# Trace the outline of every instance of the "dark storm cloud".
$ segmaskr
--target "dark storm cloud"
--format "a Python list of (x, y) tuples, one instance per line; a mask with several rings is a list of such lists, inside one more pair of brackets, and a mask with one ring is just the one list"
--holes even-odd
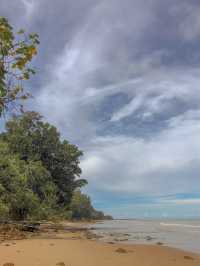
[(193, 1), (174, 1), (137, 1), (103, 1), (81, 0), (77, 1), (65, 0), (54, 1), (40, 0), (18, 0), (8, 1), (0, 0), (2, 13), (13, 21), (14, 25), (27, 27), (32, 31), (39, 32), (41, 41), (40, 52), (37, 61), (38, 69), (43, 72), (63, 50), (67, 44), (70, 46), (72, 41), (77, 34), (79, 34), (83, 27), (86, 27), (86, 32), (83, 36), (82, 46), (86, 45), (86, 50), (89, 42), (98, 42), (102, 36), (105, 42), (100, 49), (96, 51), (103, 62), (103, 66), (88, 74), (87, 83), (88, 86), (100, 86), (132, 77), (134, 73), (138, 74), (137, 65), (145, 58), (151, 56), (153, 65), (162, 63), (164, 65), (180, 64), (184, 65), (189, 63), (198, 64), (199, 55), (196, 39), (199, 34), (192, 33), (189, 43), (186, 37), (188, 28), (192, 31), (194, 27), (190, 27), (190, 23), (196, 25), (199, 21), (191, 21), (190, 17), (197, 17), (200, 6), (197, 2)]
[(0, 5), (1, 15), (8, 18), (16, 30), (22, 27), (23, 28), (30, 32), (37, 32), (40, 37), (40, 42), (39, 55), (36, 61), (37, 68), (40, 75), (38, 78), (42, 82), (49, 79), (43, 77), (46, 75), (46, 69), (63, 50), (67, 43), (69, 43), (79, 29), (80, 25), (84, 24), (88, 14), (97, 3), (91, 0), (66, 1), (66, 0), (53, 1), (43, 0), (13, 0), (11, 1), (1, 0)]
[(1, 16), (3, 16), (7, 18), (12, 24), (13, 25), (16, 27), (22, 23), (24, 15), (26, 12), (26, 8), (24, 4), (22, 4), (22, 1), (18, 0), (9, 1), (5, 0), (1, 0), (0, 3), (0, 8)]

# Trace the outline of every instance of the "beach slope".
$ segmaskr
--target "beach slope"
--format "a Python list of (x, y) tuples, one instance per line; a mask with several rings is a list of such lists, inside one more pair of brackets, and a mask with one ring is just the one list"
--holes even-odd
[(0, 245), (0, 266), (11, 266), (66, 266), (169, 266), (174, 265), (179, 266), (200, 265), (200, 256), (193, 254), (170, 248), (161, 246), (129, 245), (124, 245), (109, 243), (104, 243), (96, 241), (84, 239), (74, 239), (71, 238), (67, 239), (28, 239), (5, 242)]

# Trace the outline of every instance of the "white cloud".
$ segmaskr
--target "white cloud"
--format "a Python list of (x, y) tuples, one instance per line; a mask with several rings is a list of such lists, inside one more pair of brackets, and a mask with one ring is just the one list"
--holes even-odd
[(200, 143), (199, 139), (200, 129), (200, 123), (193, 119), (185, 120), (175, 124), (151, 139), (146, 140), (138, 139), (131, 137), (111, 137), (97, 138), (94, 142), (94, 146), (91, 145), (91, 149), (87, 152), (85, 157), (81, 164), (83, 169), (84, 177), (89, 178), (92, 188), (115, 192), (122, 192), (158, 195), (166, 195), (172, 193), (182, 193), (199, 191), (200, 181), (198, 175), (200, 159)]
[(115, 122), (120, 120), (132, 114), (136, 111), (139, 110), (137, 109), (143, 105), (141, 104), (145, 104), (144, 103), (145, 98), (140, 95), (136, 97), (131, 100), (131, 102), (124, 107), (119, 110), (115, 113), (113, 115), (111, 119), (112, 122)]
[(133, 95), (133, 99), (127, 104), (120, 109), (112, 115), (111, 121), (116, 122), (129, 116), (134, 115), (140, 108), (140, 114), (141, 118), (148, 118), (156, 114), (161, 114), (162, 112), (166, 112), (174, 106), (173, 100), (177, 100), (183, 103), (189, 103), (195, 101), (196, 97), (200, 97), (200, 91), (199, 84), (200, 80), (199, 75), (199, 71), (195, 69), (163, 69), (160, 65), (159, 69), (152, 71), (150, 68), (149, 74), (144, 75), (137, 84), (130, 85), (131, 89), (129, 87), (128, 94)]
[(35, 7), (34, 0), (21, 0), (26, 9), (26, 15), (29, 20), (33, 14), (33, 13), (35, 9)]
[[(63, 136), (84, 148), (85, 156), (81, 163), (83, 170), (83, 176), (89, 180), (89, 187), (103, 191), (164, 195), (172, 193), (194, 192), (198, 190), (200, 183), (198, 176), (199, 170), (200, 146), (199, 137), (200, 133), (199, 112), (200, 107), (198, 103), (200, 95), (200, 70), (190, 66), (170, 65), (163, 66), (162, 57), (167, 53), (165, 49), (142, 55), (140, 50), (141, 40), (145, 31), (154, 22), (154, 10), (145, 8), (145, 15), (141, 16), (143, 6), (136, 0), (134, 12), (127, 9), (127, 19), (123, 15), (119, 7), (111, 6), (104, 3), (96, 6), (88, 16), (88, 20), (79, 27), (65, 47), (47, 69), (47, 81), (43, 83), (36, 97), (37, 108), (47, 119), (61, 130)], [(106, 122), (108, 126), (115, 124), (123, 131), (124, 118), (131, 118), (134, 124), (134, 118), (139, 118), (142, 123), (154, 118), (158, 115), (169, 114), (169, 120), (165, 122), (169, 127), (150, 135), (144, 139), (124, 134), (113, 136), (108, 128), (103, 137), (97, 132), (104, 127), (94, 114), (97, 110), (103, 108), (102, 102), (118, 93), (123, 93), (129, 99), (129, 103), (123, 103), (112, 112), (106, 109), (101, 112), (108, 112), (109, 117)], [(183, 104), (185, 109), (180, 111), (178, 104)]]
[[(52, 65), (48, 67), (48, 75), (50, 79), (41, 88), (36, 98), (38, 111), (39, 109), (49, 121), (57, 125), (65, 133), (67, 130), (67, 137), (76, 142), (82, 142), (83, 138), (86, 143), (88, 138), (90, 139), (91, 135), (95, 135), (98, 125), (90, 121), (91, 116), (98, 106), (107, 96), (116, 94), (124, 89), (128, 89), (130, 85), (138, 82), (138, 78), (127, 78), (125, 74), (126, 70), (122, 70), (121, 66), (115, 66), (107, 59), (107, 55), (113, 51), (113, 48), (108, 45), (110, 41), (113, 43), (112, 37), (118, 37), (118, 32), (115, 32), (116, 25), (110, 22), (111, 15), (115, 10), (109, 8), (106, 12), (106, 18), (104, 11), (106, 3), (97, 5), (92, 11), (87, 21), (81, 26), (69, 43), (66, 44), (65, 48)], [(142, 24), (141, 29), (147, 25), (148, 16), (143, 20), (137, 16)], [(121, 52), (126, 51), (121, 47), (119, 57), (120, 63), (125, 63), (126, 57), (121, 58)], [(105, 85), (102, 85), (102, 79), (108, 80)], [(89, 85), (94, 77), (94, 86)], [(48, 113), (52, 110), (51, 115)], [(132, 16), (132, 12), (128, 17)], [(123, 29), (127, 24), (123, 25)], [(96, 27), (94, 31), (94, 24)]]

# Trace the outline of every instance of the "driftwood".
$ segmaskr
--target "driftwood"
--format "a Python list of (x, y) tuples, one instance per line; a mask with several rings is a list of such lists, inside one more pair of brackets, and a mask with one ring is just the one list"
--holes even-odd
[(21, 222), (15, 221), (0, 221), (0, 227), (6, 228), (7, 227), (8, 229), (12, 227), (13, 228), (15, 228), (19, 230), (20, 231), (31, 232), (35, 232), (39, 230), (40, 224), (41, 223), (35, 222), (31, 222), (25, 221)]
[(29, 232), (34, 232), (39, 231), (40, 223), (24, 223), (20, 226), (22, 226), (22, 231)]
[(0, 243), (7, 240), (17, 240), (24, 239), (32, 237), (59, 237), (55, 234), (60, 233), (64, 233), (68, 232), (72, 233), (81, 232), (83, 236), (89, 239), (94, 239), (98, 238), (98, 236), (90, 232), (88, 228), (87, 227), (77, 226), (70, 226), (62, 224), (42, 221), (41, 223), (39, 222), (35, 222), (25, 221), (21, 222), (17, 221), (0, 221)]

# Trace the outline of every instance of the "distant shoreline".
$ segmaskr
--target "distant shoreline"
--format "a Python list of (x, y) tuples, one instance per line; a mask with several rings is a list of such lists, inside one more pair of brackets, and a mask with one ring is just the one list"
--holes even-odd
[(200, 217), (184, 218), (172, 218), (164, 217), (162, 218), (113, 218), (113, 220), (128, 220), (132, 221), (130, 220), (144, 221), (142, 220), (147, 221), (164, 221), (162, 220), (171, 221), (177, 220), (184, 221), (191, 221), (189, 220), (196, 221), (200, 221)]

